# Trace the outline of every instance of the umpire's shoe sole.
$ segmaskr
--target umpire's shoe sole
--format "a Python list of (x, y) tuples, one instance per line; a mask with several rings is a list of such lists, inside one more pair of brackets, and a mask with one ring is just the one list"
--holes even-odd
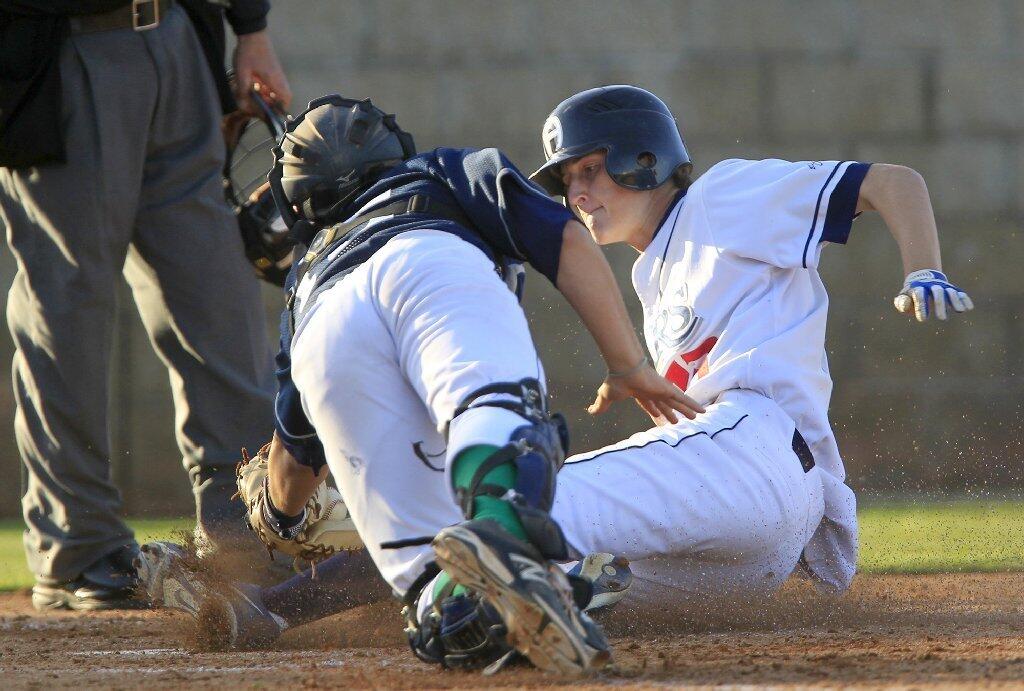
[(433, 546), (438, 563), (456, 582), (482, 594), (498, 612), (507, 629), (507, 642), (542, 670), (562, 674), (579, 674), (598, 670), (610, 660), (610, 649), (601, 629), (588, 616), (577, 609), (567, 577), (561, 569), (540, 557), (532, 547), (510, 535), (494, 521), (480, 519), (445, 528), (434, 539)]
[(35, 609), (42, 611), (65, 609), (88, 611), (119, 609), (135, 609), (147, 607), (147, 602), (137, 594), (138, 581), (131, 562), (138, 549), (133, 540), (103, 556), (90, 565), (74, 579), (61, 583), (36, 582), (32, 590), (32, 602)]
[(147, 607), (147, 603), (136, 598), (131, 591), (99, 589), (85, 581), (55, 586), (37, 584), (33, 587), (31, 599), (34, 609), (41, 612), (69, 609), (77, 611), (95, 611), (125, 609), (139, 609)]

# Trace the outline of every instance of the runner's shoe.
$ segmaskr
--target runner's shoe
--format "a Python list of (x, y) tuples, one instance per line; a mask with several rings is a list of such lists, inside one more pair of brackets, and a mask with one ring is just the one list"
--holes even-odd
[(577, 563), (567, 572), (568, 576), (581, 578), (589, 582), (592, 590), (589, 602), (581, 609), (589, 614), (603, 614), (620, 602), (627, 594), (633, 579), (628, 559), (608, 553), (592, 553)]
[(153, 603), (188, 613), (197, 621), (197, 642), (205, 649), (254, 649), (268, 646), (276, 640), (287, 627), (285, 620), (272, 612), (263, 604), (258, 586), (239, 582), (220, 584), (213, 588), (197, 575), (195, 562), (181, 546), (170, 542), (154, 542), (143, 545), (135, 564), (140, 579)]

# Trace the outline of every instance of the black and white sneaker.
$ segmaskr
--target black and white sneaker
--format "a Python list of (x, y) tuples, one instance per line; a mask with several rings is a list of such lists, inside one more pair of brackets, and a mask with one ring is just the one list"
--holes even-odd
[(63, 582), (38, 580), (33, 587), (31, 597), (34, 608), (39, 611), (66, 609), (85, 611), (144, 608), (149, 604), (137, 595), (138, 582), (132, 565), (134, 557), (138, 551), (138, 546), (133, 542), (106, 555), (92, 564), (76, 578)]
[(197, 621), (197, 643), (204, 649), (255, 649), (265, 647), (274, 642), (288, 626), (286, 621), (266, 608), (260, 596), (260, 588), (255, 585), (235, 582), (210, 585), (197, 573), (195, 560), (179, 545), (169, 542), (154, 542), (143, 545), (135, 562), (136, 571), (152, 603), (189, 613)]
[(610, 610), (626, 596), (632, 584), (633, 578), (628, 559), (608, 553), (593, 553), (578, 562), (567, 572), (570, 577), (582, 578), (590, 584), (591, 593), (588, 603), (581, 609), (589, 614), (602, 614)]
[(610, 660), (610, 648), (599, 626), (577, 608), (567, 576), (558, 566), (543, 558), (535, 548), (511, 535), (493, 520), (472, 520), (441, 530), (432, 542), (438, 565), (456, 582), (479, 593), (495, 608), (506, 627), (508, 643), (541, 670), (563, 674), (578, 674), (598, 670)]

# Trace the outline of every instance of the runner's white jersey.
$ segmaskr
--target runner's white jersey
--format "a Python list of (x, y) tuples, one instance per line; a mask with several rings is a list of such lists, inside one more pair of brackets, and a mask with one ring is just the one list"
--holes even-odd
[(824, 348), (828, 297), (817, 269), (823, 243), (847, 241), (867, 163), (829, 161), (798, 162), (730, 159), (717, 164), (698, 179), (668, 213), (650, 245), (633, 266), (633, 283), (644, 309), (644, 334), (658, 371), (706, 406), (728, 389), (751, 389), (774, 399), (793, 420), (810, 447), (825, 482), (825, 517), (804, 553), (806, 566), (819, 585), (839, 592), (847, 587), (855, 570), (857, 547), (854, 493), (843, 483), (845, 472), (827, 415), (832, 385)]

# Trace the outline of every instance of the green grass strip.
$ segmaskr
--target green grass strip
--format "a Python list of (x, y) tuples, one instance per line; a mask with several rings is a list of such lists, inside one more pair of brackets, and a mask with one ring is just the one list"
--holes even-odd
[[(33, 583), (33, 578), (26, 565), (22, 539), (23, 523), (18, 519), (0, 520), (0, 592), (31, 587)], [(194, 523), (193, 519), (133, 519), (128, 522), (136, 532), (136, 537), (141, 542), (163, 539), (168, 539), (184, 530), (190, 530)]]
[[(1024, 501), (957, 501), (897, 502), (865, 507), (860, 512), (861, 551), (859, 568), (861, 573), (917, 573), (1006, 571), (1024, 569)], [(32, 578), (25, 565), (22, 543), (22, 523), (17, 520), (0, 521), (0, 591), (31, 587)], [(170, 538), (193, 525), (191, 519), (135, 519), (130, 521), (140, 542)]]
[(1024, 501), (995, 501), (957, 500), (947, 502), (903, 503), (867, 507), (860, 512), (861, 550), (859, 564), (861, 572), (876, 573), (988, 572), (1024, 569)]

